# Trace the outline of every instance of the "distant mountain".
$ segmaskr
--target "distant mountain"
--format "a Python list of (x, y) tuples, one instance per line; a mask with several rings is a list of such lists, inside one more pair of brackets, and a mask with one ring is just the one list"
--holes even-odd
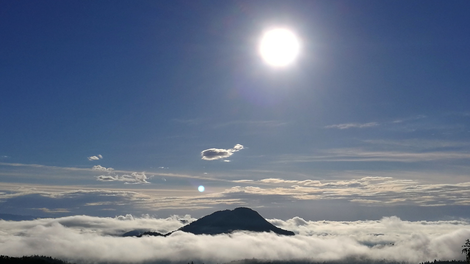
[(164, 234), (157, 232), (152, 231), (148, 229), (135, 229), (137, 230), (132, 230), (125, 233), (120, 236), (125, 237), (133, 237), (152, 236), (163, 236), (165, 237), (171, 234), (171, 233)]
[(276, 227), (267, 221), (257, 212), (249, 208), (242, 207), (232, 210), (228, 210), (218, 211), (197, 220), (179, 229), (180, 230), (198, 235), (203, 234), (214, 235), (218, 234), (231, 233), (235, 231), (267, 232), (273, 232), (277, 234), (290, 236), (295, 235), (293, 232)]
[(147, 231), (149, 232), (144, 232), (138, 235), (137, 236), (137, 237), (148, 236), (161, 236), (165, 237), (169, 235), (170, 234), (172, 233), (164, 234), (162, 234), (157, 232)]
[(38, 217), (27, 215), (22, 215), (6, 214), (0, 213), (0, 218), (1, 220), (10, 221), (16, 221), (33, 220), (38, 218)]
[(178, 230), (198, 235), (205, 234), (211, 235), (226, 234), (238, 231), (263, 232), (273, 232), (277, 234), (291, 236), (296, 235), (292, 232), (276, 227), (267, 221), (257, 212), (249, 208), (240, 207), (233, 210), (228, 210), (218, 211), (203, 217), (177, 230), (164, 234), (163, 234), (146, 229), (137, 229), (125, 233), (121, 236), (127, 237), (131, 236), (135, 237), (150, 236), (161, 236), (165, 237), (170, 235), (174, 232)]
[(147, 229), (134, 229), (136, 230), (132, 230), (125, 233), (120, 236), (127, 237), (138, 237), (147, 232), (151, 232), (151, 230)]

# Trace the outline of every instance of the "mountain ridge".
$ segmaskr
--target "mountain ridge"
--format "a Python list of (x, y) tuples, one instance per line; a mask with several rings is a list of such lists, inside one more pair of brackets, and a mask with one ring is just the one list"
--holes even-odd
[(279, 228), (265, 220), (258, 212), (246, 207), (239, 207), (232, 210), (227, 210), (217, 211), (209, 215), (203, 217), (177, 230), (192, 233), (197, 235), (204, 234), (213, 235), (231, 233), (237, 231), (266, 232), (273, 232), (280, 235), (286, 235), (291, 236), (296, 234), (290, 231)]
[(121, 236), (133, 236), (137, 237), (148, 236), (161, 236), (166, 237), (177, 231), (180, 231), (190, 233), (197, 235), (209, 235), (228, 234), (239, 231), (258, 232), (272, 232), (281, 235), (292, 236), (296, 233), (279, 228), (270, 223), (257, 212), (247, 207), (239, 207), (232, 210), (228, 209), (214, 212), (171, 232), (164, 234), (147, 230), (135, 230), (127, 232)]

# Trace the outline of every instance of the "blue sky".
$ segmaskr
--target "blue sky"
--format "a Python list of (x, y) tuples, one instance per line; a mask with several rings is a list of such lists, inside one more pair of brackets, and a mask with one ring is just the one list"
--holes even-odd
[[(287, 218), (297, 215), (309, 219), (353, 220), (376, 219), (392, 215), (415, 220), (469, 218), (470, 194), (470, 109), (468, 105), (470, 78), (470, 32), (469, 1), (72, 1), (3, 1), (0, 13), (0, 209), (3, 213), (46, 217), (81, 214), (112, 216), (126, 213), (167, 215), (186, 213), (198, 217), (214, 210), (244, 206), (254, 207), (268, 217)], [(290, 28), (301, 40), (300, 54), (293, 64), (284, 68), (272, 68), (259, 57), (258, 46), (262, 33), (273, 26)], [(202, 152), (209, 150), (224, 154), (217, 159), (203, 159)], [(199, 184), (207, 187), (204, 193), (197, 192)]]

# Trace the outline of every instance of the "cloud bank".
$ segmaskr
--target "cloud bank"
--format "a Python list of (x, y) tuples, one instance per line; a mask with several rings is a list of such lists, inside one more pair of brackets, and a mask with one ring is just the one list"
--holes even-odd
[(396, 217), (389, 217), (376, 221), (355, 221), (351, 222), (321, 221), (307, 221), (297, 216), (288, 220), (271, 219), (270, 222), (280, 227), (292, 230), (298, 234), (292, 237), (278, 236), (272, 233), (248, 233), (242, 232), (226, 235), (208, 236), (177, 232), (168, 237), (123, 237), (119, 235), (137, 228), (165, 232), (179, 228), (186, 222), (194, 220), (190, 216), (159, 219), (146, 216), (139, 218), (128, 215), (111, 218), (103, 218), (87, 216), (75, 216), (59, 218), (39, 219), (31, 221), (0, 221), (0, 255), (18, 256), (29, 255), (47, 255), (75, 262), (102, 262), (135, 263), (147, 261), (171, 261), (186, 262), (199, 260), (205, 263), (222, 263), (240, 259), (289, 260), (306, 260), (319, 262), (344, 260), (348, 258), (357, 258), (375, 260), (401, 261), (409, 263), (415, 263), (437, 259), (445, 260), (462, 259), (461, 246), (470, 235), (470, 223), (466, 221), (457, 221), (415, 222), (403, 221)]
[(201, 156), (203, 160), (213, 160), (224, 159), (229, 157), (233, 155), (233, 153), (237, 152), (243, 149), (245, 147), (244, 146), (240, 144), (236, 144), (233, 148), (229, 149), (222, 149), (212, 148), (204, 150), (201, 152)]

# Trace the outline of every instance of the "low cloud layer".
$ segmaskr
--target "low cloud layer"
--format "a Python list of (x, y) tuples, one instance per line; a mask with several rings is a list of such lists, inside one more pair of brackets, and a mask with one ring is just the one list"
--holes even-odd
[(203, 160), (213, 160), (224, 159), (229, 157), (233, 155), (233, 153), (237, 152), (243, 149), (243, 145), (239, 144), (236, 144), (233, 148), (229, 149), (222, 149), (212, 148), (204, 150), (201, 152), (201, 156)]
[(335, 222), (331, 221), (308, 221), (298, 217), (287, 220), (271, 219), (270, 222), (280, 227), (292, 230), (298, 234), (292, 237), (278, 236), (272, 233), (240, 233), (212, 236), (202, 235), (198, 236), (182, 232), (176, 232), (168, 237), (120, 237), (119, 235), (135, 229), (148, 229), (160, 232), (165, 232), (176, 229), (193, 220), (190, 216), (159, 219), (148, 217), (136, 218), (129, 215), (112, 218), (104, 218), (85, 216), (76, 216), (16, 222), (12, 221), (0, 221), (0, 255), (18, 256), (29, 255), (46, 255), (75, 262), (123, 262), (134, 263), (148, 261), (172, 261), (185, 262), (201, 260), (205, 263), (222, 263), (240, 259), (291, 260), (299, 259), (313, 261), (336, 261), (354, 257), (375, 260), (401, 261), (411, 263), (415, 263), (437, 259), (445, 260), (462, 259), (461, 246), (470, 235), (470, 223), (462, 221), (410, 222), (394, 217), (389, 217), (376, 221)]
[(99, 155), (93, 156), (88, 157), (89, 162), (90, 161), (95, 161), (100, 160), (104, 157), (100, 154)]

